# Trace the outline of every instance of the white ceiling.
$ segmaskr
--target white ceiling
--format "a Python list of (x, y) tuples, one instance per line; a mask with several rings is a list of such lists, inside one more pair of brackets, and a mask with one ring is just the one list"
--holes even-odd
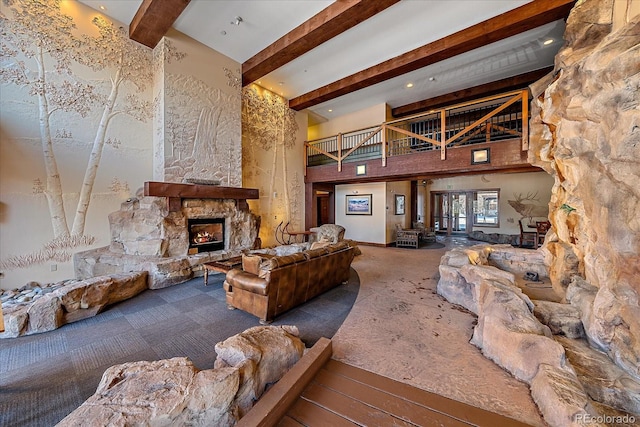
[[(531, 0), (403, 0), (258, 80), (260, 85), (290, 99), (296, 97), (465, 28), (525, 4)], [(382, 103), (395, 107), (553, 65), (554, 57), (561, 45), (564, 28), (563, 20), (543, 26), (404, 75), (312, 107), (313, 112), (327, 118), (336, 117)], [(192, 0), (174, 24), (174, 28), (238, 62), (242, 63), (331, 4), (328, 0)], [(107, 8), (101, 12), (128, 25), (143, 0), (79, 0), (99, 11), (101, 5)], [(239, 26), (232, 23), (238, 15), (243, 19)], [(546, 39), (554, 39), (554, 44), (542, 45)], [(414, 84), (412, 89), (405, 88), (410, 81)]]

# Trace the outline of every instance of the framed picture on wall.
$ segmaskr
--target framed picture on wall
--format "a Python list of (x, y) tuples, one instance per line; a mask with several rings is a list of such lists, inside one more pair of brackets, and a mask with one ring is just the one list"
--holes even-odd
[(403, 195), (395, 195), (395, 215), (404, 215), (405, 213), (405, 196)]
[(346, 195), (346, 215), (372, 215), (372, 194), (362, 194), (358, 195)]

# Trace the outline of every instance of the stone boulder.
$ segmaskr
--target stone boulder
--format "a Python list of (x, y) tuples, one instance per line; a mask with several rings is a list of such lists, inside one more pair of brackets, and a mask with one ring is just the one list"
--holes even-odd
[(305, 348), (303, 342), (298, 338), (299, 333), (296, 327), (288, 326), (277, 327), (273, 326), (258, 326), (249, 329), (222, 342), (216, 344), (215, 349), (218, 356), (215, 362), (215, 368), (228, 367), (236, 367), (244, 381), (240, 389), (236, 400), (241, 416), (249, 410), (269, 385), (281, 378), (302, 356)]
[(478, 296), (478, 304), (479, 308), (478, 319), (471, 342), (483, 351), (484, 355), (513, 374), (518, 379), (530, 383), (536, 374), (540, 364), (545, 364), (561, 369), (567, 369), (565, 365), (565, 356), (563, 347), (550, 338), (552, 335), (548, 327), (541, 324), (533, 315), (530, 307), (527, 303), (528, 298), (513, 291), (510, 287), (494, 281), (485, 280), (480, 284)]
[[(553, 366), (542, 364), (530, 385), (531, 393), (533, 399), (543, 414), (545, 420), (552, 426), (582, 427), (588, 423), (580, 422), (588, 417), (597, 417), (601, 414), (593, 407), (582, 385), (575, 374)], [(588, 426), (605, 427), (603, 423), (589, 422)]]
[(94, 425), (131, 425), (146, 426), (159, 425), (232, 426), (239, 418), (233, 404), (240, 381), (239, 369), (228, 368), (200, 371), (186, 358), (179, 357), (166, 360), (132, 362), (114, 366), (106, 369), (95, 393), (78, 408), (60, 422), (58, 427), (85, 425), (88, 419)]
[(216, 345), (217, 358), (213, 369), (199, 371), (188, 358), (180, 357), (166, 360), (130, 362), (110, 367), (105, 371), (94, 395), (60, 422), (58, 427), (86, 425), (88, 420), (94, 425), (168, 426), (172, 425), (207, 426), (225, 427), (234, 425), (253, 405), (269, 385), (278, 381), (302, 356), (305, 348), (295, 326), (260, 326), (251, 328)]
[(568, 359), (574, 368), (588, 395), (594, 400), (619, 410), (634, 414), (640, 422), (640, 382), (628, 374), (615, 364), (611, 360), (606, 354), (592, 348), (585, 340), (556, 337), (557, 341), (564, 347)]
[(563, 304), (549, 301), (535, 300), (533, 302), (535, 307), (534, 312), (535, 317), (543, 324), (549, 327), (551, 331), (554, 335), (563, 335), (569, 338), (579, 338), (584, 337), (584, 330), (581, 319), (580, 311), (570, 304)]
[(5, 332), (0, 333), (0, 338), (9, 338), (51, 331), (63, 325), (94, 316), (100, 312), (107, 306), (130, 298), (147, 289), (147, 272), (139, 272), (96, 277), (86, 280), (70, 281), (49, 293), (43, 294), (32, 300), (14, 304), (9, 301), (3, 304), (3, 308), (5, 320)]

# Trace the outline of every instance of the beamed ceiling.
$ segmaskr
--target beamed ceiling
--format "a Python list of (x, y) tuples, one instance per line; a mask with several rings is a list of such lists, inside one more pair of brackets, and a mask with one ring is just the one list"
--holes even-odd
[(130, 38), (153, 48), (172, 26), (176, 29), (240, 63), (243, 84), (256, 83), (289, 99), (290, 107), (299, 111), (307, 109), (320, 119), (343, 115), (383, 103), (388, 104), (396, 117), (489, 94), (525, 86), (550, 71), (556, 53), (562, 44), (563, 24), (575, 0), (350, 0), (338, 1), (310, 0), (293, 2), (284, 0), (80, 0), (97, 10), (102, 6), (106, 8), (102, 13), (129, 25)]

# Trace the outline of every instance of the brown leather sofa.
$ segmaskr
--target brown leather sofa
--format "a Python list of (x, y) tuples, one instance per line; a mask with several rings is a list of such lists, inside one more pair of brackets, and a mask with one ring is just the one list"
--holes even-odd
[(276, 256), (264, 254), (243, 255), (243, 268), (230, 270), (226, 276), (224, 286), (228, 308), (238, 308), (259, 317), (261, 323), (270, 323), (275, 317), (348, 280), (350, 273), (350, 266), (355, 254), (355, 248), (343, 241), (319, 248), (307, 250), (290, 255)]

